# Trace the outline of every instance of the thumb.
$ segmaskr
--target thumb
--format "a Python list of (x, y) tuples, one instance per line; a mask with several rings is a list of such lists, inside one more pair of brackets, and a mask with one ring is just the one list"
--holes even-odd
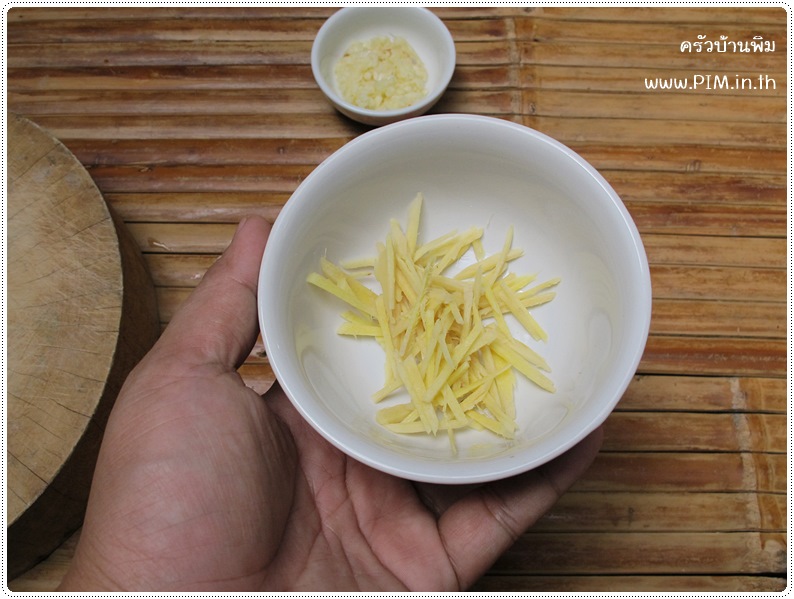
[(248, 216), (240, 222), (229, 246), (220, 258), (212, 265), (196, 288), (173, 317), (154, 349), (154, 353), (180, 360), (184, 365), (214, 363), (233, 370), (243, 362), (253, 346), (258, 333), (257, 304), (257, 287), (260, 262), (270, 231), (270, 224), (259, 216)]

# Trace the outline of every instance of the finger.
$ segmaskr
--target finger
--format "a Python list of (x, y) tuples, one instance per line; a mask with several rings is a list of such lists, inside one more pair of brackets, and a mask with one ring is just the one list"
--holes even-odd
[(192, 364), (218, 363), (228, 368), (236, 368), (246, 357), (255, 343), (258, 331), (256, 292), (260, 262), (270, 231), (270, 225), (261, 217), (249, 216), (241, 221), (228, 248), (206, 273), (200, 283), (173, 317), (163, 334), (156, 351)]
[(448, 508), (439, 519), (439, 530), (462, 589), (467, 588), (477, 580), (499, 556), (511, 546), (523, 532), (551, 508), (557, 500), (589, 467), (601, 446), (603, 431), (599, 428), (572, 449), (544, 466), (519, 476), (481, 486)]

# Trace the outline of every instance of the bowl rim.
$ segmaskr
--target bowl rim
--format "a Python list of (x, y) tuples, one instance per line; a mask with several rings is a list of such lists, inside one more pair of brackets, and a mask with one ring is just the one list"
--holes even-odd
[[(274, 374), (291, 403), (321, 436), (344, 453), (373, 468), (410, 480), (443, 484), (483, 483), (519, 474), (536, 468), (566, 452), (603, 424), (620, 400), (636, 373), (649, 336), (652, 304), (652, 291), (648, 259), (640, 234), (623, 201), (598, 171), (576, 152), (561, 142), (535, 129), (500, 118), (473, 114), (442, 114), (416, 117), (365, 132), (342, 146), (319, 164), (298, 186), (285, 204), (274, 223), (268, 244), (263, 253), (257, 290), (257, 302), (262, 338)], [(271, 303), (262, 301), (267, 289), (274, 287), (269, 281), (278, 270), (278, 262), (274, 262), (275, 244), (290, 236), (288, 229), (296, 220), (295, 212), (302, 208), (305, 190), (316, 178), (333, 169), (338, 162), (362, 145), (375, 143), (382, 137), (403, 134), (404, 129), (448, 122), (464, 125), (470, 123), (493, 127), (504, 127), (535, 138), (563, 153), (589, 174), (604, 191), (620, 214), (635, 253), (633, 259), (638, 265), (640, 301), (644, 307), (629, 339), (633, 346), (625, 358), (627, 368), (612, 390), (610, 400), (597, 409), (587, 425), (547, 452), (531, 460), (514, 459), (512, 464), (505, 465), (505, 459), (495, 458), (502, 467), (482, 472), (461, 473), (457, 468), (437, 469), (412, 459), (395, 458), (396, 454), (382, 446), (374, 452), (361, 450), (364, 445), (339, 423), (319, 422), (313, 413), (298, 400), (290, 378), (285, 381), (285, 372), (290, 369), (288, 358), (282, 363), (278, 337), (271, 328)]]
[[(316, 83), (327, 98), (342, 110), (373, 120), (388, 120), (415, 113), (424, 107), (428, 108), (435, 104), (448, 86), (456, 66), (456, 51), (453, 37), (441, 18), (427, 8), (420, 6), (390, 6), (386, 7), (370, 6), (348, 6), (342, 8), (329, 17), (319, 29), (312, 44), (311, 55), (311, 69)], [(418, 101), (406, 107), (388, 110), (376, 110), (364, 108), (351, 103), (341, 97), (323, 75), (320, 66), (321, 61), (320, 50), (321, 43), (337, 23), (355, 12), (384, 8), (413, 11), (427, 21), (432, 22), (442, 37), (450, 57), (449, 61), (445, 64), (437, 85)]]

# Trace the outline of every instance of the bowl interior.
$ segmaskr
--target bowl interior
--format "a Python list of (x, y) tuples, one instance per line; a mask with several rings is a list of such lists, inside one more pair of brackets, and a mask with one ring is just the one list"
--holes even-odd
[[(447, 86), (455, 64), (454, 45), (444, 24), (428, 10), (420, 7), (350, 7), (341, 10), (331, 16), (319, 32), (312, 50), (312, 60), (316, 78), (326, 94), (332, 96), (335, 101), (349, 109), (368, 113), (377, 111), (366, 110), (345, 102), (335, 87), (334, 66), (351, 44), (356, 41), (363, 41), (378, 36), (402, 37), (412, 46), (425, 65), (428, 75), (428, 99), (437, 98)], [(407, 108), (387, 112), (403, 112), (411, 109)]]
[[(504, 121), (489, 118), (443, 115), (412, 119), (360, 136), (319, 166), (298, 188), (279, 216), (264, 256), (260, 281), (260, 317), (270, 360), (280, 382), (304, 416), (334, 444), (366, 463), (408, 478), (446, 482), (489, 480), (534, 467), (569, 448), (604, 420), (619, 399), (636, 369), (647, 335), (650, 310), (650, 286), (646, 259), (638, 234), (622, 203), (602, 178), (571, 151), (543, 135)], [(519, 377), (516, 393), (519, 433), (511, 442), (474, 430), (457, 435), (458, 455), (454, 457), (445, 434), (436, 438), (392, 434), (375, 423), (375, 410), (394, 401), (408, 401), (404, 394), (375, 406), (370, 395), (383, 385), (384, 354), (375, 341), (337, 336), (345, 304), (306, 283), (307, 274), (318, 269), (321, 255), (335, 262), (374, 254), (376, 242), (384, 240), (391, 217), (405, 223), (408, 205), (420, 190), (426, 196), (420, 235), (422, 240), (474, 226), (484, 227), (484, 245), (490, 254), (500, 249), (509, 226), (514, 226), (514, 245), (526, 251), (510, 268), (518, 274), (538, 273), (538, 280), (561, 276), (555, 300), (532, 311), (549, 336), (547, 343), (535, 342), (517, 326), (515, 334), (548, 360), (557, 391), (550, 395)]]

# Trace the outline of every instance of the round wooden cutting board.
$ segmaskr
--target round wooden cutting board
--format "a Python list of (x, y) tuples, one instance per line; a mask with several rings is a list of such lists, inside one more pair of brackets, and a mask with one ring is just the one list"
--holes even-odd
[(151, 346), (160, 332), (153, 286), (138, 249), (119, 219), (115, 219), (88, 173), (64, 145), (36, 125), (17, 115), (7, 114), (7, 392), (6, 396), (8, 579), (14, 578), (56, 548), (82, 521), (96, 456), (108, 413), (122, 383), (131, 368)]

